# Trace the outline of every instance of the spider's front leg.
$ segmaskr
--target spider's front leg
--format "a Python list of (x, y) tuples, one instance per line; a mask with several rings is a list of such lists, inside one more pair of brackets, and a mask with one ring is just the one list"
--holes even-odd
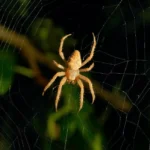
[(43, 96), (45, 92), (51, 85), (56, 79), (58, 77), (64, 76), (65, 74), (65, 72), (57, 72), (53, 77), (48, 83), (45, 87), (42, 94)]
[(65, 69), (64, 66), (63, 66), (55, 61), (54, 59), (53, 62), (53, 63), (59, 68), (63, 70)]
[(79, 86), (81, 91), (80, 92), (80, 102), (79, 111), (82, 109), (83, 105), (84, 91), (84, 86), (81, 80), (79, 79), (77, 79), (77, 82)]
[(96, 39), (94, 33), (92, 33), (93, 37), (93, 43), (90, 54), (85, 60), (84, 62), (83, 60), (82, 66), (83, 66), (89, 62), (90, 60), (91, 62), (91, 58), (92, 59), (94, 55), (94, 51), (96, 47)]
[(65, 35), (65, 36), (61, 38), (59, 49), (59, 54), (63, 61), (64, 60), (65, 62), (65, 58), (63, 52), (62, 52), (64, 41), (68, 36), (71, 36), (71, 34), (67, 34), (69, 35)]

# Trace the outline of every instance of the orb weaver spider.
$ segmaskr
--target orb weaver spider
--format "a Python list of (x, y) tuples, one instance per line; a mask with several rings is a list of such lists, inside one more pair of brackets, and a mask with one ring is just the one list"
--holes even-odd
[(55, 103), (55, 108), (57, 112), (57, 108), (61, 93), (62, 89), (62, 87), (66, 82), (74, 84), (77, 82), (80, 88), (80, 102), (79, 111), (81, 110), (83, 106), (84, 92), (84, 86), (82, 80), (88, 83), (90, 91), (92, 95), (92, 103), (94, 102), (95, 98), (95, 96), (92, 83), (90, 79), (85, 76), (81, 75), (80, 72), (88, 72), (94, 67), (94, 63), (92, 63), (89, 67), (85, 68), (81, 68), (85, 65), (92, 59), (94, 55), (94, 51), (96, 46), (96, 39), (94, 33), (92, 33), (93, 37), (93, 43), (90, 54), (82, 63), (80, 51), (76, 50), (74, 51), (67, 61), (66, 60), (62, 51), (64, 42), (67, 37), (71, 36), (71, 34), (68, 34), (61, 38), (59, 49), (59, 54), (61, 58), (65, 63), (66, 61), (66, 67), (56, 62), (55, 60), (53, 61), (55, 65), (63, 71), (57, 72), (48, 83), (45, 87), (42, 94), (43, 95), (56, 79), (58, 77), (63, 77), (60, 82), (59, 84), (57, 93)]

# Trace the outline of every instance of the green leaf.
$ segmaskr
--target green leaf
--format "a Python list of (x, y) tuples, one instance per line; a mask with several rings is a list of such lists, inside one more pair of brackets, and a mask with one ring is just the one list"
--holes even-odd
[(14, 53), (6, 52), (7, 51), (3, 52), (1, 50), (0, 55), (0, 95), (4, 95), (9, 89), (12, 83), (14, 74), (14, 72), (15, 58), (13, 54)]

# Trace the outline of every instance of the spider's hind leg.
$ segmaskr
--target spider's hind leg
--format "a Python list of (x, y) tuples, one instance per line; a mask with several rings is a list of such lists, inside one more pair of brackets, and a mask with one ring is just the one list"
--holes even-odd
[(62, 87), (65, 83), (67, 79), (66, 77), (63, 77), (60, 82), (60, 84), (59, 84), (56, 98), (55, 103), (55, 108), (57, 112), (58, 101), (59, 102), (62, 89)]
[(92, 83), (88, 77), (87, 79), (87, 77), (80, 74), (79, 77), (79, 78), (88, 83), (90, 91), (92, 95), (92, 104), (93, 104), (95, 99), (95, 95)]
[(82, 109), (83, 105), (84, 91), (84, 86), (81, 80), (79, 79), (78, 78), (77, 82), (81, 90), (80, 91), (80, 102), (79, 111)]

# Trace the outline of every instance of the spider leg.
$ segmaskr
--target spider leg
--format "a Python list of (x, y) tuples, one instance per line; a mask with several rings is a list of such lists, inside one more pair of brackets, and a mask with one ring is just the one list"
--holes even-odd
[(79, 79), (77, 79), (77, 82), (81, 90), (80, 93), (80, 101), (79, 112), (81, 110), (83, 106), (83, 102), (84, 92), (84, 86), (81, 80)]
[(59, 68), (63, 70), (64, 70), (64, 66), (63, 66), (55, 61), (54, 59), (53, 62), (58, 68)]
[(87, 68), (83, 68), (78, 71), (80, 72), (87, 72), (91, 70), (94, 66), (94, 63), (93, 63)]
[(93, 57), (94, 56), (94, 52), (96, 45), (96, 39), (94, 33), (92, 33), (93, 37), (93, 45), (92, 46), (90, 55), (84, 60), (86, 61), (83, 61), (82, 66), (83, 66), (89, 62)]
[(62, 89), (62, 87), (65, 83), (67, 79), (66, 77), (63, 77), (60, 82), (60, 84), (59, 84), (56, 98), (55, 103), (55, 108), (57, 112), (58, 101), (59, 102)]
[(62, 38), (60, 42), (59, 50), (59, 54), (63, 61), (64, 60), (65, 62), (65, 58), (63, 52), (62, 52), (64, 41), (68, 36), (71, 36), (71, 34), (68, 34), (63, 37)]
[(65, 74), (65, 72), (57, 72), (53, 77), (48, 83), (45, 87), (42, 94), (43, 96), (45, 92), (51, 85), (56, 79), (58, 77), (64, 76)]
[(95, 96), (92, 83), (89, 78), (86, 77), (80, 74), (79, 73), (79, 78), (88, 83), (90, 91), (92, 95), (92, 103), (94, 103), (95, 97)]

